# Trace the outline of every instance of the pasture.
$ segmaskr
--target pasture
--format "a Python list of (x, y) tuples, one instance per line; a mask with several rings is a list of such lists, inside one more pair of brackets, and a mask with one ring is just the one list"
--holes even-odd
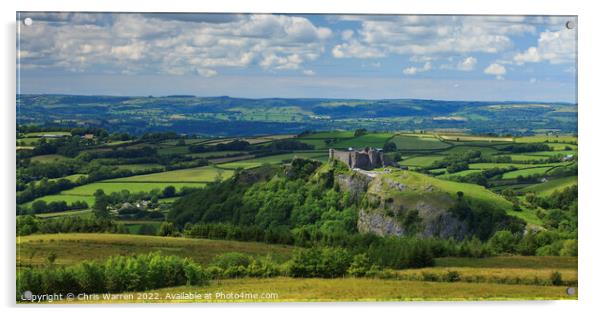
[(209, 166), (207, 166), (193, 168), (176, 170), (128, 177), (114, 179), (103, 181), (108, 183), (112, 182), (119, 183), (159, 183), (163, 182), (184, 183), (205, 183), (214, 181), (217, 177), (221, 177), (225, 179), (230, 177), (234, 172)]
[[(98, 300), (86, 301), (78, 301), (78, 303), (169, 303), (249, 302), (326, 302), (335, 301), (339, 302), (370, 301), (438, 301), (495, 300), (576, 300), (578, 295), (567, 296), (565, 286), (512, 285), (491, 283), (433, 282), (375, 279), (369, 278), (303, 279), (284, 277), (262, 279), (252, 278), (217, 280), (206, 286), (184, 286), (148, 291), (157, 294), (157, 299), (139, 298), (126, 296), (120, 299), (109, 301)], [(207, 294), (210, 296), (198, 298), (183, 297), (181, 293), (196, 293)], [(257, 296), (239, 297), (228, 297), (224, 295), (230, 293), (249, 293)]]
[(502, 179), (512, 179), (516, 178), (520, 176), (525, 177), (535, 175), (543, 175), (552, 167), (535, 167), (533, 168), (524, 168), (519, 170), (508, 172), (503, 174)]
[(184, 187), (203, 187), (206, 183), (198, 182), (153, 182), (119, 182), (113, 181), (111, 182), (97, 182), (76, 187), (72, 189), (61, 192), (58, 196), (78, 196), (83, 197), (88, 196), (92, 198), (94, 193), (99, 189), (103, 190), (107, 194), (127, 190), (132, 193), (141, 192), (149, 192), (153, 190), (162, 190), (168, 186), (172, 186), (176, 188), (176, 190), (180, 190)]
[(159, 251), (166, 255), (174, 255), (190, 258), (197, 262), (205, 264), (211, 262), (217, 255), (229, 252), (238, 252), (256, 256), (263, 256), (271, 254), (275, 260), (281, 262), (289, 258), (292, 254), (294, 247), (290, 246), (250, 242), (167, 237), (115, 234), (91, 233), (67, 233), (63, 234), (52, 234), (21, 236), (17, 236), (17, 266), (35, 266), (43, 264), (50, 253), (57, 254), (56, 265), (70, 265), (78, 263), (84, 260), (100, 260), (117, 255), (129, 255)]
[(445, 143), (438, 139), (434, 137), (422, 137), (402, 135), (395, 135), (391, 140), (391, 142), (395, 143), (398, 150), (412, 150), (416, 151), (425, 150), (442, 149), (451, 147), (452, 145)]
[(521, 191), (524, 192), (533, 192), (539, 195), (544, 196), (548, 196), (555, 191), (560, 191), (568, 187), (573, 185), (577, 185), (578, 181), (577, 176), (571, 176), (569, 177), (565, 177), (556, 179), (548, 180), (547, 182), (541, 183), (536, 184), (524, 187)]

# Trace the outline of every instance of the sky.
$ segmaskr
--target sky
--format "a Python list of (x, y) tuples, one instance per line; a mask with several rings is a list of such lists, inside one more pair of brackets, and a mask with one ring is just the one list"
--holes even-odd
[[(181, 94), (202, 96), (320, 98), (347, 98), (380, 99), (403, 98), (484, 101), (527, 101), (576, 102), (576, 70), (577, 22), (574, 16), (473, 16), (232, 14), (38, 13), (22, 12), (17, 14), (17, 93), (45, 93), (60, 94), (154, 96)], [(23, 22), (26, 18), (32, 19), (29, 26)], [(576, 27), (567, 29), (569, 20)]]

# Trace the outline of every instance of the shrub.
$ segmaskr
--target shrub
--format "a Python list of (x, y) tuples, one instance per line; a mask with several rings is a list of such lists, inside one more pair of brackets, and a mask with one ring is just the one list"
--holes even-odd
[(226, 253), (217, 256), (213, 261), (213, 265), (225, 270), (233, 268), (237, 268), (241, 266), (246, 268), (251, 262), (253, 260), (251, 256), (242, 253), (234, 252)]
[(562, 249), (561, 249), (559, 254), (562, 256), (577, 256), (578, 254), (578, 244), (577, 240), (574, 239), (564, 240)]
[(289, 272), (292, 277), (316, 277), (333, 278), (343, 276), (347, 271), (351, 263), (351, 258), (349, 254), (345, 249), (339, 248), (329, 248), (327, 247), (321, 248), (313, 247), (315, 248), (297, 250), (294, 254), (289, 266)]
[(550, 276), (550, 280), (552, 284), (553, 285), (558, 286), (563, 284), (562, 277), (561, 273), (557, 271), (553, 272), (552, 272)]
[(365, 276), (369, 268), (369, 260), (366, 254), (359, 254), (355, 256), (354, 255), (352, 262), (347, 271), (349, 275), (356, 277), (361, 277)]
[(134, 291), (142, 291), (165, 287), (183, 285), (202, 285), (207, 283), (210, 275), (199, 265), (187, 259), (183, 259), (175, 256), (162, 256), (159, 252), (140, 255), (111, 257), (103, 262), (97, 261), (85, 261), (79, 264), (64, 268), (29, 268), (21, 270), (17, 275), (17, 291), (18, 295), (27, 289), (35, 294), (54, 293), (58, 294), (77, 293), (96, 293)]
[(450, 270), (444, 275), (443, 280), (446, 282), (456, 282), (460, 281), (461, 277), (459, 272), (458, 271)]
[(514, 250), (520, 239), (520, 237), (510, 232), (511, 231), (502, 230), (498, 231), (490, 238), (489, 243), (490, 246), (493, 251), (498, 254), (506, 253), (510, 253), (514, 252)]

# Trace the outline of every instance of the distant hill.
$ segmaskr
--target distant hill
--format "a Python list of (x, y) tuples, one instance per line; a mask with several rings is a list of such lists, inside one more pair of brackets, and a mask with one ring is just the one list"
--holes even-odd
[(451, 129), (478, 133), (519, 134), (550, 131), (567, 132), (577, 132), (577, 105), (568, 103), (488, 102), (393, 99), (382, 100), (277, 98), (259, 99), (233, 98), (225, 96), (217, 97), (197, 97), (189, 95), (177, 95), (161, 97), (86, 96), (70, 95), (39, 95), (23, 94), (17, 96), (17, 124), (83, 126), (97, 126), (113, 131), (141, 134), (150, 131), (175, 131), (180, 133), (219, 136), (299, 133), (305, 130), (357, 129), (361, 127), (373, 130), (418, 130)]

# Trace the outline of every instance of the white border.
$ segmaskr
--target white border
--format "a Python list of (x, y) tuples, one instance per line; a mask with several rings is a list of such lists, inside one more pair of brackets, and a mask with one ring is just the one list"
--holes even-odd
[(601, 131), (600, 72), (600, 49), (599, 30), (602, 30), (600, 11), (596, 7), (596, 1), (518, 0), (488, 1), (478, 0), (417, 0), (413, 1), (373, 0), (325, 0), (321, 1), (301, 0), (230, 0), (214, 1), (172, 0), (168, 1), (148, 0), (131, 1), (117, 0), (89, 1), (65, 0), (22, 0), (17, 3), (13, 1), (3, 1), (2, 22), (3, 47), (1, 51), (4, 73), (1, 86), (4, 97), (2, 107), (2, 165), (3, 169), (1, 197), (3, 204), (2, 238), (4, 243), (1, 265), (3, 274), (1, 291), (2, 309), (12, 308), (8, 313), (15, 312), (26, 315), (43, 313), (47, 314), (76, 315), (82, 313), (97, 315), (113, 312), (104, 308), (50, 307), (23, 308), (14, 306), (14, 281), (15, 243), (14, 213), (15, 157), (15, 11), (110, 11), (133, 12), (263, 12), (286, 13), (393, 13), (416, 14), (522, 14), (579, 15), (579, 134), (581, 171), (579, 176), (580, 188), (580, 231), (579, 301), (537, 302), (492, 302), (436, 303), (429, 302), (362, 304), (348, 303), (313, 304), (280, 304), (192, 305), (188, 304), (119, 306), (119, 312), (133, 312), (135, 308), (145, 309), (141, 313), (164, 314), (167, 308), (175, 308), (176, 313), (204, 313), (269, 314), (280, 315), (284, 313), (304, 315), (317, 312), (359, 315), (369, 314), (394, 315), (454, 314), (467, 315), (521, 315), (525, 314), (554, 315), (590, 314), (602, 310), (599, 288), (602, 284), (599, 271), (602, 267), (599, 241), (602, 209), (600, 205), (601, 175), (598, 158)]

